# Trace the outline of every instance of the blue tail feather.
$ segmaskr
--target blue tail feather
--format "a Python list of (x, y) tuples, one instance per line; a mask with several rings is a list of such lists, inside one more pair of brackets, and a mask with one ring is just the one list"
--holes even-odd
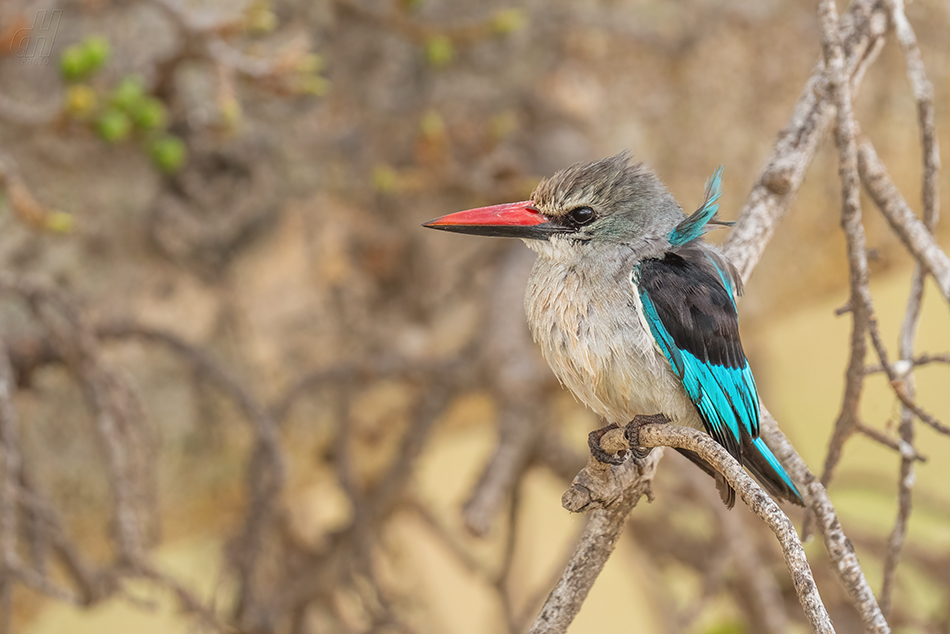
[(752, 443), (754, 447), (765, 460), (775, 473), (788, 487), (793, 492), (798, 496), (800, 502), (803, 503), (801, 496), (785, 469), (765, 443), (763, 439), (760, 437), (754, 439)]

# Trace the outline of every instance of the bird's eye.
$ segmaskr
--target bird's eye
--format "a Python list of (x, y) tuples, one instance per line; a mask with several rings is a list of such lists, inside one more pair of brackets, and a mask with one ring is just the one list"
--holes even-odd
[(571, 222), (576, 228), (587, 224), (594, 220), (595, 214), (591, 208), (586, 206), (576, 208), (569, 212), (568, 216)]

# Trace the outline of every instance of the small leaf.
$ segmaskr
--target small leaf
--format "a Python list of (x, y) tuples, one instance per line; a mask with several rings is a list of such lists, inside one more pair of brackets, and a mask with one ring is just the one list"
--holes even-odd
[(521, 30), (526, 26), (528, 20), (524, 10), (519, 8), (508, 8), (497, 11), (492, 18), (492, 28), (498, 34), (505, 34)]
[(388, 193), (393, 191), (397, 188), (399, 179), (398, 173), (391, 167), (384, 165), (380, 165), (374, 169), (372, 181), (375, 191), (382, 193)]
[(45, 228), (51, 232), (64, 234), (72, 231), (75, 225), (74, 218), (71, 214), (64, 212), (54, 210), (49, 212), (45, 220)]
[(445, 123), (443, 118), (438, 111), (430, 109), (423, 114), (420, 120), (420, 131), (425, 138), (432, 140), (440, 138), (445, 135)]
[(437, 35), (429, 38), (425, 44), (425, 52), (428, 62), (435, 67), (443, 67), (449, 64), (453, 60), (455, 53), (454, 45), (448, 37), (443, 35)]

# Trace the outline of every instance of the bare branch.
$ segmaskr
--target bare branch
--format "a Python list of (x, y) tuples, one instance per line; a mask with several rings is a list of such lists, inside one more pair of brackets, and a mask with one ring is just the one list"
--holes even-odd
[(780, 543), (791, 578), (808, 621), (815, 632), (833, 632), (834, 628), (821, 600), (803, 549), (794, 526), (778, 505), (769, 497), (724, 448), (703, 432), (673, 425), (649, 425), (640, 429), (640, 441), (645, 446), (667, 446), (688, 449), (698, 454), (721, 473), (749, 508), (769, 526)]
[(852, 319), (850, 356), (846, 372), (846, 384), (842, 405), (830, 440), (821, 479), (823, 485), (828, 486), (840, 458), (844, 443), (854, 431), (859, 419), (859, 406), (865, 378), (864, 368), (867, 349), (866, 334), (874, 318), (873, 304), (868, 285), (869, 275), (866, 242), (861, 213), (857, 154), (850, 85), (846, 70), (843, 50), (839, 32), (837, 10), (833, 0), (820, 0), (818, 9), (829, 94), (836, 107), (837, 145), (839, 156), (839, 173), (842, 185), (842, 215), (841, 224), (846, 237), (850, 277), (850, 304)]
[(913, 446), (902, 439), (898, 441), (891, 438), (884, 433), (859, 421), (856, 424), (855, 430), (872, 440), (892, 449), (896, 451), (904, 458), (913, 461), (918, 461), (925, 462), (926, 458), (918, 453)]
[[(564, 571), (529, 630), (529, 634), (549, 634), (565, 632), (580, 609), (598, 575), (617, 544), (627, 516), (644, 494), (652, 498), (652, 479), (663, 451), (653, 451), (641, 466), (630, 460), (615, 468), (598, 462), (591, 458), (562, 497), (562, 504), (568, 510), (575, 512), (590, 510), (588, 522)], [(613, 442), (618, 448), (627, 447), (621, 430), (611, 430), (601, 440), (601, 444), (608, 452)]]
[(254, 611), (256, 597), (251, 579), (261, 553), (265, 529), (276, 514), (279, 495), (284, 483), (285, 471), (282, 454), (279, 444), (277, 425), (267, 408), (210, 355), (170, 332), (144, 327), (127, 320), (100, 326), (97, 333), (104, 338), (134, 338), (162, 345), (177, 354), (217, 385), (226, 396), (234, 401), (251, 423), (256, 435), (256, 444), (248, 465), (247, 486), (250, 493), (249, 507), (243, 529), (233, 542), (234, 559), (241, 585), (235, 613), (239, 619)]
[(872, 320), (869, 324), (868, 331), (882, 366), (890, 381), (891, 387), (903, 406), (916, 416), (923, 422), (940, 433), (950, 436), (950, 427), (939, 421), (915, 402), (912, 389), (909, 385), (907, 378), (899, 376), (893, 366), (888, 360), (888, 355), (878, 328), (876, 322)]
[(141, 464), (150, 457), (138, 408), (135, 413), (130, 412), (130, 405), (136, 398), (125, 383), (103, 363), (99, 356), (96, 336), (76, 307), (54, 287), (35, 281), (0, 273), (0, 289), (19, 295), (24, 298), (36, 316), (46, 327), (50, 334), (52, 344), (80, 384), (93, 412), (114, 502), (113, 521), (120, 555), (127, 564), (142, 561), (147, 533), (143, 525), (153, 506), (148, 504), (150, 487), (147, 478), (152, 471)]
[(808, 506), (814, 513), (827, 550), (836, 572), (861, 617), (867, 632), (875, 634), (888, 634), (890, 630), (862, 570), (852, 545), (842, 528), (826, 490), (810, 471), (805, 463), (779, 428), (774, 418), (763, 405), (761, 412), (761, 433), (767, 444), (789, 473), (795, 483), (799, 485), (799, 490)]
[(912, 211), (897, 188), (890, 179), (885, 166), (876, 153), (870, 140), (862, 137), (858, 154), (862, 180), (876, 205), (882, 212), (897, 235), (915, 258), (933, 277), (944, 298), (950, 301), (950, 258), (939, 246), (925, 224)]

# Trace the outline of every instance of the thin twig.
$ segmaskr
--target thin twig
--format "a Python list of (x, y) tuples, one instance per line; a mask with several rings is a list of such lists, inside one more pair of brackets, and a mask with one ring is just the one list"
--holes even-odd
[[(923, 354), (907, 359), (901, 359), (894, 364), (894, 369), (901, 378), (905, 377), (909, 371), (913, 368), (935, 363), (950, 364), (950, 354)], [(865, 372), (869, 375), (886, 372), (884, 366), (880, 364), (872, 364), (867, 366)], [(917, 289), (916, 285), (912, 283), (912, 289)]]
[(936, 284), (944, 298), (950, 301), (950, 258), (937, 244), (926, 223), (921, 221), (910, 208), (897, 188), (891, 180), (885, 166), (876, 153), (872, 144), (867, 138), (862, 138), (858, 154), (862, 180), (875, 203), (888, 221), (896, 234), (921, 266), (934, 277)]
[(876, 322), (872, 320), (868, 327), (868, 333), (881, 363), (889, 379), (891, 387), (903, 406), (916, 416), (923, 422), (940, 433), (950, 436), (950, 428), (921, 407), (914, 399), (913, 392), (909, 387), (907, 379), (898, 375), (892, 364), (888, 360), (888, 355), (878, 328)]
[[(852, 326), (850, 341), (850, 356), (846, 372), (846, 385), (841, 407), (829, 444), (821, 479), (823, 486), (828, 487), (840, 458), (844, 443), (854, 431), (859, 418), (859, 406), (865, 378), (864, 368), (867, 351), (866, 334), (874, 318), (873, 304), (868, 287), (869, 274), (866, 243), (861, 214), (858, 166), (850, 83), (846, 73), (837, 10), (833, 0), (820, 0), (818, 7), (828, 91), (836, 107), (836, 138), (839, 157), (839, 174), (842, 185), (842, 208), (841, 225), (845, 233), (849, 265), (850, 299)], [(806, 537), (809, 533), (807, 525), (804, 531)]]
[(891, 438), (884, 433), (867, 425), (862, 422), (857, 421), (855, 430), (870, 439), (896, 451), (905, 459), (912, 461), (926, 462), (926, 458), (918, 453), (916, 449), (909, 443), (902, 439), (898, 441)]

